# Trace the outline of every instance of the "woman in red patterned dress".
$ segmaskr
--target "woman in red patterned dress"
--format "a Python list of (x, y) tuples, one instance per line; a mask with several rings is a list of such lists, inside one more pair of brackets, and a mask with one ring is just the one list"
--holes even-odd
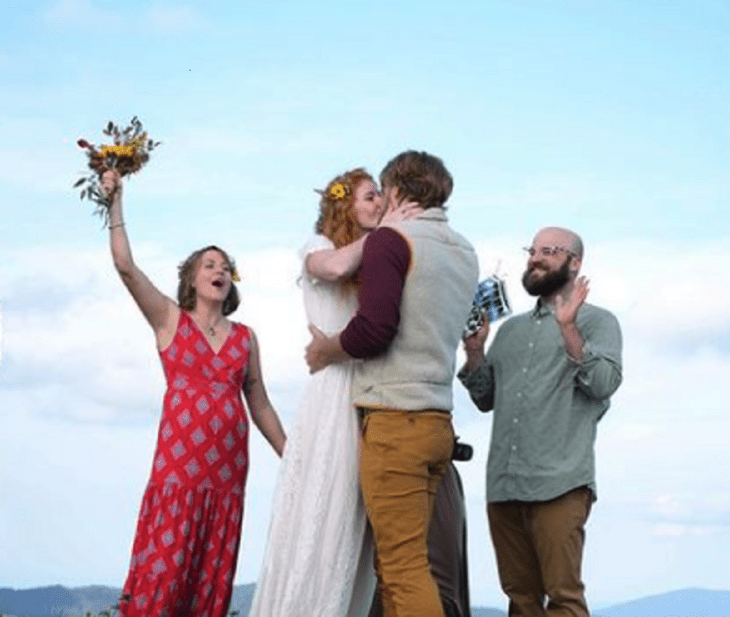
[(115, 171), (104, 172), (101, 186), (111, 200), (109, 225), (111, 250), (115, 265), (124, 283), (154, 331), (167, 383), (167, 387), (150, 480), (144, 493), (132, 553), (130, 569), (119, 608), (123, 617), (221, 617), (228, 612), (241, 534), (245, 483), (248, 467), (248, 423), (241, 396), (242, 390), (255, 424), (280, 456), (286, 439), (278, 417), (269, 400), (261, 374), (258, 345), (252, 329), (225, 318), (238, 307), (239, 299), (233, 280), (235, 271), (232, 261), (223, 250), (213, 246), (194, 252), (179, 268), (178, 303), (161, 293), (134, 264), (122, 217), (121, 180)]

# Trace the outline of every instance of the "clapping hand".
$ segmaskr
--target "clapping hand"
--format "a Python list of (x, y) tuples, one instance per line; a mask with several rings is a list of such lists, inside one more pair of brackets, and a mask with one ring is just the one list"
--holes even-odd
[(568, 299), (561, 295), (556, 296), (554, 305), (555, 319), (560, 326), (564, 326), (575, 322), (579, 308), (584, 302), (589, 292), (588, 279), (584, 276), (580, 276), (575, 281), (572, 287)]

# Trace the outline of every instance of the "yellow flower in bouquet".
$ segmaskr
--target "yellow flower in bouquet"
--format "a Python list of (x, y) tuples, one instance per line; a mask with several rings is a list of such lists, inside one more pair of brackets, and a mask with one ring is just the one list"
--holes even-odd
[(100, 178), (104, 172), (113, 169), (119, 172), (121, 177), (127, 176), (140, 170), (149, 160), (149, 153), (161, 143), (150, 140), (139, 119), (135, 116), (127, 127), (120, 130), (119, 126), (110, 121), (102, 133), (113, 140), (113, 144), (102, 144), (97, 147), (84, 139), (79, 139), (76, 144), (84, 150), (88, 158), (87, 164), (92, 173), (79, 179), (74, 185), (74, 189), (84, 185), (80, 193), (80, 199), (87, 198), (96, 204), (95, 214), (102, 217), (104, 225), (108, 225), (108, 211), (110, 203), (107, 195), (103, 194), (100, 188)]

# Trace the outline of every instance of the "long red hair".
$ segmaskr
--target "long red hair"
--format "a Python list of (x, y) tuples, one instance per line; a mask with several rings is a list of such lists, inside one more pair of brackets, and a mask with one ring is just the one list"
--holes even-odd
[(340, 248), (355, 241), (361, 236), (362, 232), (353, 207), (356, 190), (363, 181), (375, 182), (373, 178), (364, 168), (357, 168), (339, 175), (330, 181), (324, 191), (317, 191), (321, 196), (319, 217), (315, 225), (315, 232), (325, 236), (333, 242), (336, 248)]

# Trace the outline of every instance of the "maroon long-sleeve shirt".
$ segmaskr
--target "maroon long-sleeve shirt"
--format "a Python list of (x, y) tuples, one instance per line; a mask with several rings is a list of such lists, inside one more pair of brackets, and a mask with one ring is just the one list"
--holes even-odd
[(363, 246), (363, 253), (359, 276), (360, 283), (358, 295), (359, 309), (342, 332), (340, 336), (340, 343), (345, 352), (356, 358), (367, 358), (376, 356), (386, 351), (397, 333), (400, 319), (400, 309), (404, 283), (411, 261), (411, 250), (407, 240), (399, 233), (390, 227), (382, 227), (370, 232)]

